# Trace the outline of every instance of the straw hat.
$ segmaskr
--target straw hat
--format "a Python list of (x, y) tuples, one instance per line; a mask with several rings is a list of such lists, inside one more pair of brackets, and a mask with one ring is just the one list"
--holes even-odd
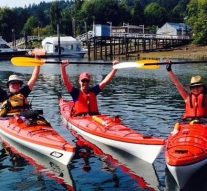
[(10, 75), (7, 83), (7, 85), (8, 87), (11, 82), (15, 82), (15, 81), (20, 83), (22, 86), (23, 82), (22, 78), (17, 75)]
[(191, 78), (190, 85), (191, 87), (196, 86), (204, 86), (205, 84), (202, 77), (198, 75), (199, 76), (194, 76)]

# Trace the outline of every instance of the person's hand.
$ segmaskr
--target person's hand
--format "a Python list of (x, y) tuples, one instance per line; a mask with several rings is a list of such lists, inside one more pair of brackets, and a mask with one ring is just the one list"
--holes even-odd
[(167, 60), (166, 69), (168, 72), (172, 71), (171, 65), (172, 67), (172, 62), (169, 60)]
[(113, 66), (119, 63), (119, 61), (117, 60), (115, 60), (112, 62)]
[(62, 67), (65, 68), (69, 65), (69, 61), (67, 60), (62, 60)]
[(113, 66), (119, 63), (119, 61), (117, 60), (115, 60), (112, 62)]

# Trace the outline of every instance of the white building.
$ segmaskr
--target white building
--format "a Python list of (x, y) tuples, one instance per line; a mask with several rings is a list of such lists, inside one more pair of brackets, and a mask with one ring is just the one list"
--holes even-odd
[(168, 22), (166, 23), (161, 27), (157, 30), (156, 35), (157, 37), (164, 38), (166, 37), (171, 38), (169, 37), (174, 38), (190, 38), (190, 36), (191, 28), (187, 25), (184, 23), (172, 23)]

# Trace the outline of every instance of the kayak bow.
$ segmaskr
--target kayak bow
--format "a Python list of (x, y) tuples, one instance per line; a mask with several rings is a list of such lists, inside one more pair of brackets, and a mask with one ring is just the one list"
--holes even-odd
[(168, 139), (166, 146), (166, 152), (165, 154), (167, 166), (180, 188), (183, 188), (186, 184), (192, 175), (207, 163), (207, 124), (197, 123), (199, 124), (189, 123), (182, 123), (184, 124), (179, 124), (179, 128), (177, 124), (177, 127), (179, 130), (175, 135), (171, 135)]
[(14, 117), (6, 117), (0, 119), (0, 132), (3, 136), (7, 137), (12, 140), (27, 147), (55, 160), (65, 165), (68, 165), (72, 158), (75, 152), (75, 147), (66, 140), (55, 131), (48, 122), (40, 120), (39, 120), (37, 124), (37, 121), (32, 121), (32, 123), (28, 124), (28, 120), (24, 121), (19, 118), (17, 119)]

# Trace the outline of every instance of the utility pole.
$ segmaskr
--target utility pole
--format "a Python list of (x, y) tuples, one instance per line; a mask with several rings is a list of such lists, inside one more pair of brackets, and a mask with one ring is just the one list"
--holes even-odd
[(57, 24), (57, 30), (58, 44), (58, 53), (59, 57), (61, 54), (61, 50), (60, 41), (60, 37), (59, 24)]

